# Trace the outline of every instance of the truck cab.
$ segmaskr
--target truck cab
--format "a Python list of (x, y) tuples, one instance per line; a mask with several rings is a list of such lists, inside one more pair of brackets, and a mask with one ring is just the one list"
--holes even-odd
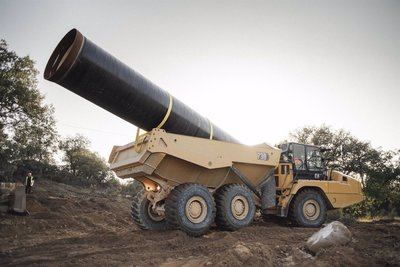
[(278, 146), (281, 150), (281, 154), (279, 164), (275, 170), (276, 200), (277, 206), (263, 212), (266, 214), (274, 214), (280, 217), (287, 217), (296, 224), (305, 227), (317, 227), (321, 225), (325, 219), (327, 210), (332, 209), (343, 208), (355, 203), (361, 202), (364, 198), (362, 191), (361, 183), (354, 178), (346, 174), (327, 168), (323, 155), (328, 149), (313, 145), (309, 145), (291, 142)]
[(293, 180), (303, 179), (318, 180), (327, 180), (327, 170), (322, 154), (326, 149), (313, 145), (308, 145), (291, 142), (278, 146), (282, 151), (281, 156), (280, 163), (292, 164), (293, 176)]

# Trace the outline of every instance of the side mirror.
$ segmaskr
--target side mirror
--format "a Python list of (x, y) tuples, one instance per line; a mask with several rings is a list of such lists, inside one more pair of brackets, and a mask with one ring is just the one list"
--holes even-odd
[(287, 151), (288, 147), (289, 146), (285, 143), (280, 145), (279, 144), (279, 148), (283, 151)]

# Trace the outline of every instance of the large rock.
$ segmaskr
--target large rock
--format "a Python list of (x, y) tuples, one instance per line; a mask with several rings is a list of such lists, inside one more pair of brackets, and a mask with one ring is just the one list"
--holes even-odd
[(234, 247), (234, 251), (235, 253), (239, 258), (240, 259), (245, 261), (251, 257), (252, 255), (252, 253), (250, 249), (243, 244), (239, 243)]
[(306, 247), (312, 252), (316, 253), (322, 249), (327, 248), (334, 245), (345, 245), (351, 241), (352, 235), (348, 228), (340, 222), (335, 221), (330, 223), (326, 226), (315, 233), (307, 240)]

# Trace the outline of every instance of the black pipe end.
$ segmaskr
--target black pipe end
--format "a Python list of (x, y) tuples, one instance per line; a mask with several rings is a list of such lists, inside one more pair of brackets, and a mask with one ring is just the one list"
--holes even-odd
[(44, 79), (51, 81), (56, 82), (64, 76), (68, 71), (74, 63), (79, 54), (84, 42), (84, 36), (76, 29), (72, 29), (66, 34), (58, 44), (49, 59), (46, 66), (44, 73)]

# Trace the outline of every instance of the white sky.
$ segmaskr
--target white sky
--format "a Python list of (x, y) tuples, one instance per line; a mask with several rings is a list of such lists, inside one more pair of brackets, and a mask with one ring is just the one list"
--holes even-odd
[(0, 34), (19, 55), (29, 55), (35, 60), (40, 71), (39, 88), (46, 96), (46, 102), (55, 105), (58, 131), (64, 136), (80, 133), (91, 139), (93, 149), (106, 158), (114, 144), (121, 145), (133, 140), (136, 131), (135, 127), (56, 84), (46, 81), (42, 77), (45, 65), (53, 49), (68, 30), (75, 27), (91, 40), (190, 106), (238, 139), (247, 144), (266, 142), (273, 144), (288, 137), (289, 132), (302, 126), (326, 124), (336, 128), (344, 128), (360, 138), (387, 149), (400, 148), (400, 1), (148, 1), (0, 1)]

